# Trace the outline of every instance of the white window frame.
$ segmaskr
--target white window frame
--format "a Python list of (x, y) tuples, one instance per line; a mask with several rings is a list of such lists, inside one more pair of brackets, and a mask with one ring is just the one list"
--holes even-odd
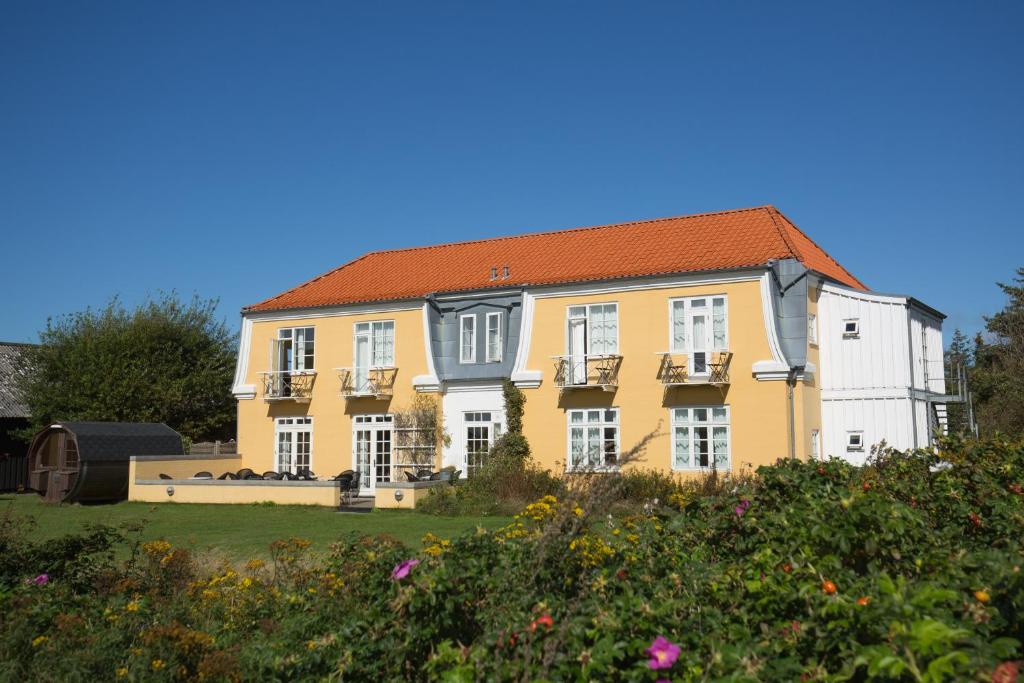
[[(376, 454), (374, 446), (379, 435), (375, 433), (379, 431), (390, 432), (389, 440), (390, 452), (389, 477), (386, 481), (393, 482), (398, 480), (396, 464), (395, 441), (394, 416), (390, 413), (354, 415), (352, 422), (352, 469), (356, 471), (360, 481), (360, 487), (368, 491), (376, 491), (378, 473), (375, 460)], [(362, 472), (359, 457), (358, 435), (360, 431), (370, 432), (370, 449), (367, 454), (367, 470)]]
[[(488, 363), (502, 361), (502, 348), (503, 344), (502, 333), (502, 313), (498, 312), (490, 312), (486, 314), (485, 331), (485, 356)], [(496, 320), (496, 337), (494, 353), (492, 355), (491, 337), (491, 321)]]
[[(459, 344), (459, 362), (462, 364), (471, 364), (476, 363), (476, 349), (477, 345), (476, 324), (476, 314), (464, 314), (459, 316), (458, 342)], [(467, 357), (465, 353), (465, 344), (463, 339), (464, 329), (464, 324), (467, 319), (471, 322), (471, 354)]]
[[(680, 405), (669, 408), (670, 437), (669, 442), (669, 454), (671, 469), (675, 471), (696, 472), (706, 472), (714, 468), (720, 471), (731, 471), (733, 463), (731, 409), (730, 405), (715, 405)], [(696, 463), (695, 442), (695, 428), (707, 428), (708, 432), (709, 464), (705, 466)], [(688, 429), (690, 464), (685, 466), (676, 464), (676, 428)], [(722, 465), (715, 465), (714, 441), (714, 427), (726, 428), (726, 463)], [(703, 421), (698, 421), (693, 418), (695, 410), (706, 410), (708, 419)], [(725, 409), (725, 421), (715, 421), (713, 411)], [(688, 411), (686, 419), (679, 418), (676, 411)]]
[[(570, 335), (570, 326), (572, 320), (585, 319), (586, 339), (585, 356), (620, 355), (620, 323), (618, 302), (598, 302), (589, 304), (575, 304), (567, 306), (565, 326), (565, 347), (567, 356), (572, 354)], [(614, 312), (615, 322), (614, 350), (597, 353), (593, 351), (592, 308), (611, 306)], [(572, 315), (573, 309), (584, 309), (584, 316)]]
[[(276, 418), (274, 422), (275, 426), (274, 433), (274, 472), (280, 472), (287, 471), (294, 474), (298, 471), (297, 454), (296, 450), (297, 440), (296, 434), (303, 432), (309, 432), (309, 461), (306, 467), (310, 472), (314, 472), (314, 424), (311, 416), (299, 417)], [(281, 467), (279, 446), (281, 433), (291, 433), (292, 455), (293, 464), (290, 469), (286, 470)]]
[(815, 460), (821, 459), (821, 446), (820, 429), (811, 429), (811, 458)]
[[(357, 352), (357, 341), (359, 336), (364, 335), (368, 337), (369, 341), (368, 353), (369, 357), (368, 369), (395, 367), (396, 345), (395, 321), (391, 319), (384, 320), (364, 321), (353, 324), (353, 369), (358, 365)], [(374, 326), (379, 326), (382, 331), (382, 337), (386, 332), (386, 328), (389, 324), (391, 329), (391, 344), (390, 363), (388, 361), (386, 348), (384, 353), (383, 362), (378, 364), (374, 362), (376, 347), (376, 338), (374, 334)], [(366, 326), (365, 331), (360, 331), (360, 326)]]
[[(843, 338), (859, 338), (860, 332), (859, 318), (851, 318), (843, 320), (842, 334)], [(853, 325), (853, 329), (848, 329), (851, 324)]]
[[(302, 325), (302, 326), (278, 328), (276, 337), (272, 340), (271, 349), (271, 368), (276, 371), (297, 373), (315, 371), (315, 362), (316, 344), (315, 327), (311, 325)], [(281, 355), (281, 347), (284, 341), (291, 341), (292, 357), (292, 367), (287, 369), (283, 367)], [(314, 351), (309, 354), (311, 360), (311, 366), (306, 368), (306, 349), (310, 345)], [(297, 339), (300, 329), (304, 340), (300, 343)], [(305, 340), (309, 333), (313, 332), (311, 341)], [(300, 345), (302, 353), (299, 353)]]
[(808, 340), (809, 344), (817, 345), (818, 343), (817, 316), (813, 313), (808, 313)]
[[(701, 376), (710, 374), (711, 355), (720, 352), (727, 352), (729, 348), (729, 303), (727, 294), (708, 294), (704, 295), (670, 298), (668, 302), (668, 348), (671, 353), (687, 354), (687, 374)], [(698, 372), (695, 364), (694, 339), (691, 318), (692, 303), (696, 300), (705, 300), (709, 303), (705, 306), (707, 319), (705, 329), (705, 354), (704, 371)], [(714, 324), (714, 302), (717, 298), (722, 300), (724, 311), (724, 343), (719, 345), (715, 345)], [(678, 303), (682, 304), (686, 337), (684, 347), (676, 345), (675, 334), (676, 312)]]
[[(502, 411), (486, 410), (463, 411), (462, 449), (463, 455), (463, 470), (468, 478), (471, 472), (469, 457), (469, 427), (486, 427), (488, 431), (487, 442), (487, 453), (503, 433)], [(487, 416), (485, 420), (483, 416)]]
[[(591, 469), (595, 471), (617, 471), (622, 454), (621, 445), (621, 412), (618, 407), (575, 409), (566, 410), (566, 422), (567, 426), (566, 437), (567, 449), (566, 468), (568, 472), (578, 469)], [(572, 432), (574, 428), (584, 430), (584, 449), (587, 449), (587, 428), (596, 428), (600, 430), (599, 443), (599, 455), (603, 464), (586, 467), (581, 467), (573, 460), (573, 451)], [(615, 465), (604, 464), (604, 457), (605, 429), (615, 428)], [(600, 413), (599, 421), (588, 421), (588, 414), (594, 412)], [(582, 415), (582, 421), (573, 423), (572, 419), (573, 413)], [(607, 412), (614, 413), (614, 420), (609, 422)]]
[(847, 432), (847, 441), (846, 450), (849, 452), (864, 452), (864, 435), (862, 430), (851, 430)]

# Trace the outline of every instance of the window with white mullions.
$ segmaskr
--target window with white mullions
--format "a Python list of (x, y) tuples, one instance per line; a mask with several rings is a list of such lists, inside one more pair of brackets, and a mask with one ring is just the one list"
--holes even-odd
[(476, 363), (476, 314), (461, 315), (459, 319), (460, 335), (460, 363)]
[(278, 330), (278, 336), (275, 341), (274, 370), (283, 371), (301, 371), (314, 369), (314, 339), (315, 335), (313, 327), (301, 327), (297, 328), (283, 328)]
[(570, 410), (568, 413), (569, 469), (583, 469), (616, 467), (619, 461), (620, 447), (619, 422), (619, 408), (607, 409)]
[(298, 418), (278, 418), (275, 425), (276, 433), (275, 462), (275, 469), (279, 472), (289, 472), (294, 474), (310, 470), (312, 457), (312, 418), (306, 417)]
[(502, 358), (502, 341), (501, 328), (502, 314), (499, 312), (491, 312), (486, 315), (486, 362), (500, 362)]
[(494, 443), (501, 436), (502, 426), (498, 414), (486, 411), (464, 413), (465, 435), (464, 447), (466, 456), (465, 467), (467, 476), (471, 476), (480, 470), (486, 462), (486, 458)]
[(672, 426), (672, 467), (678, 470), (712, 468), (726, 470), (730, 468), (731, 456), (730, 411), (728, 406), (675, 408), (671, 410)]
[(728, 337), (727, 300), (725, 296), (707, 296), (672, 300), (670, 304), (671, 310), (670, 341), (672, 353), (688, 354), (688, 372), (692, 375), (700, 375), (709, 373), (710, 354), (716, 352), (724, 352), (728, 350)]
[(617, 355), (619, 353), (617, 304), (594, 304), (583, 306), (569, 306), (567, 310), (567, 352), (570, 357), (571, 384), (587, 384), (587, 358), (593, 356)]
[(371, 389), (370, 374), (370, 369), (394, 367), (394, 320), (357, 323), (354, 327), (354, 386), (356, 393), (365, 393)]
[(391, 481), (393, 472), (392, 452), (393, 438), (393, 414), (375, 414), (373, 415), (356, 415), (353, 419), (353, 437), (354, 463), (359, 479), (360, 487), (371, 491), (377, 483)]

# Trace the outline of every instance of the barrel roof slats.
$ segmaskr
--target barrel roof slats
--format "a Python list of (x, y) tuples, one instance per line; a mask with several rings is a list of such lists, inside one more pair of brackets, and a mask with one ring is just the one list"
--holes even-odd
[(55, 425), (64, 428), (74, 436), (78, 445), (79, 457), (82, 461), (121, 460), (134, 455), (180, 455), (184, 453), (181, 437), (176, 431), (166, 425), (157, 423), (77, 422), (60, 422)]

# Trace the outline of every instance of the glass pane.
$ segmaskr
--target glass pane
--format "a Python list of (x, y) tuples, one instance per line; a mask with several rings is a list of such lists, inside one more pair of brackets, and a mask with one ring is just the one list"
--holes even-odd
[(684, 408), (674, 410), (674, 422), (689, 422), (689, 409)]
[(601, 411), (596, 410), (592, 410), (587, 412), (587, 421), (591, 423), (600, 422), (601, 420)]
[(394, 365), (394, 322), (387, 322), (383, 324), (384, 340), (384, 348), (382, 364), (389, 367)]
[(690, 429), (687, 427), (676, 427), (674, 431), (674, 463), (676, 467), (690, 467)]
[(728, 468), (729, 459), (728, 446), (728, 427), (714, 427), (712, 431), (713, 441), (713, 450), (716, 468)]
[(712, 319), (713, 321), (713, 348), (717, 350), (726, 350), (726, 323), (725, 298), (714, 298), (713, 303)]
[(617, 422), (617, 411), (613, 410), (606, 410), (604, 413), (604, 418), (606, 422), (613, 423)]
[(592, 427), (587, 429), (587, 465), (591, 467), (600, 466), (601, 462), (601, 429)]
[(694, 443), (693, 443), (696, 459), (696, 465), (702, 467), (709, 467), (709, 449), (708, 428), (704, 427), (698, 427), (694, 429)]
[(571, 428), (571, 466), (577, 466), (583, 463), (584, 445), (584, 432), (582, 428)]
[(708, 410), (705, 408), (697, 408), (693, 410), (693, 421), (703, 423), (708, 421)]
[(712, 408), (712, 418), (714, 422), (727, 422), (727, 412), (726, 408), (722, 407), (723, 408)]
[(572, 411), (570, 414), (570, 421), (573, 423), (583, 423), (584, 416), (582, 411)]
[(672, 351), (681, 352), (687, 350), (686, 343), (685, 301), (674, 301), (672, 307)]

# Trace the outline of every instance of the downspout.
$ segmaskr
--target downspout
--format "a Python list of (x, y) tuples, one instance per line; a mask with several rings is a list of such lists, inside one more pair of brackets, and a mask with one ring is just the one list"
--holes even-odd
[(796, 458), (795, 410), (795, 389), (797, 372), (798, 368), (792, 367), (789, 371), (786, 382), (787, 388), (788, 416), (789, 448), (789, 456), (792, 460)]
[(914, 359), (911, 316), (910, 305), (908, 301), (905, 308), (907, 317), (908, 364), (908, 370), (909, 374), (908, 378), (909, 388), (908, 395), (912, 426), (913, 442), (913, 447), (915, 450), (919, 447), (918, 430), (916, 415), (916, 409), (914, 367)]

